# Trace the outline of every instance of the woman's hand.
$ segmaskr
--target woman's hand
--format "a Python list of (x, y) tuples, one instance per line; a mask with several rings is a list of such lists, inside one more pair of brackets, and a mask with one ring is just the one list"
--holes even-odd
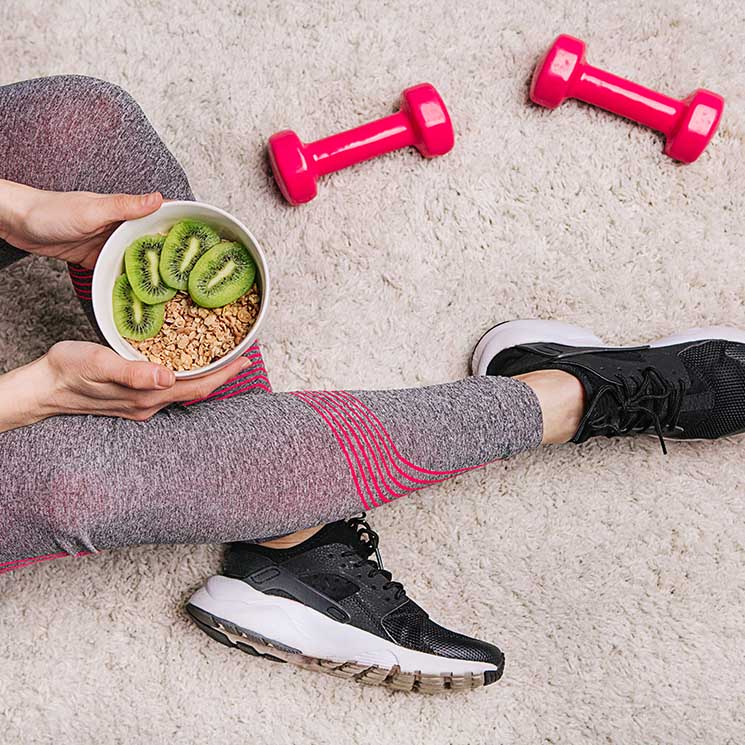
[(116, 417), (144, 421), (169, 404), (203, 398), (252, 363), (243, 357), (213, 374), (194, 380), (176, 380), (174, 373), (163, 366), (143, 361), (126, 361), (107, 347), (87, 342), (64, 341), (56, 344), (40, 359), (0, 377), (0, 432), (34, 423), (58, 414), (87, 414)]
[(163, 196), (158, 192), (142, 195), (113, 194), (103, 195), (86, 192), (56, 192), (39, 190), (16, 183), (0, 180), (0, 236), (10, 245), (33, 254), (56, 258), (88, 268), (93, 268), (98, 255), (107, 238), (122, 221), (143, 217), (157, 210), (163, 202)]

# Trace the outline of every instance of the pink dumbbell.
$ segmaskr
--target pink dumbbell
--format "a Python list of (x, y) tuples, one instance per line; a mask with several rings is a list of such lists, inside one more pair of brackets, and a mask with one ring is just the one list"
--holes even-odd
[(382, 154), (407, 146), (415, 146), (426, 159), (445, 154), (453, 148), (454, 136), (449, 114), (441, 98), (433, 86), (426, 82), (406, 89), (402, 94), (400, 111), (386, 117), (311, 143), (303, 143), (293, 130), (283, 130), (271, 136), (268, 143), (271, 167), (281, 192), (289, 202), (295, 205), (311, 201), (317, 194), (317, 178)]
[(552, 109), (557, 107), (567, 98), (575, 98), (625, 117), (663, 133), (667, 138), (664, 152), (672, 158), (687, 163), (695, 161), (707, 146), (717, 129), (724, 106), (724, 99), (717, 94), (700, 88), (681, 101), (661, 94), (587, 64), (585, 60), (585, 43), (569, 35), (559, 35), (536, 68), (530, 90), (530, 97), (536, 103)]

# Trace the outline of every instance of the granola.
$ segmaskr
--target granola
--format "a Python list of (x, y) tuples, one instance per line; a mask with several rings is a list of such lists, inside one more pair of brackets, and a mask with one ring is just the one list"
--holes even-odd
[(177, 371), (185, 371), (203, 367), (229, 353), (246, 337), (259, 312), (260, 298), (258, 287), (254, 284), (249, 291), (236, 301), (221, 308), (207, 309), (196, 305), (187, 293), (180, 292), (165, 305), (165, 318), (162, 328), (155, 337), (141, 341), (130, 341), (131, 345), (149, 360)]

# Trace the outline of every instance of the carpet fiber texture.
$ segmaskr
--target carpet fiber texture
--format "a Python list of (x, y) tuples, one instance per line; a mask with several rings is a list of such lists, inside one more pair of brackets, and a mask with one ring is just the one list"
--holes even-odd
[[(463, 376), (470, 349), (486, 326), (515, 317), (557, 318), (591, 327), (611, 342), (631, 343), (665, 335), (682, 327), (727, 324), (745, 327), (743, 251), (745, 244), (745, 69), (742, 63), (745, 11), (738, 2), (468, 2), (244, 2), (240, 0), (65, 0), (6, 0), (0, 5), (1, 83), (58, 73), (81, 73), (111, 80), (131, 91), (186, 168), (198, 197), (238, 214), (266, 245), (276, 288), (263, 342), (275, 389), (425, 385)], [(742, 441), (678, 444), (664, 457), (651, 437), (545, 449), (408, 498), (373, 515), (387, 563), (438, 621), (498, 643), (508, 654), (504, 681), (471, 694), (432, 698), (365, 688), (230, 652), (201, 633), (186, 620), (182, 602), (219, 565), (220, 547), (145, 547), (49, 563), (0, 577), (0, 742), (4, 743), (273, 743), (539, 743), (566, 744), (741, 743), (745, 738), (745, 461)], [(590, 62), (679, 97), (702, 85), (721, 93), (728, 101), (720, 131), (698, 163), (682, 167), (663, 155), (661, 136), (575, 101), (551, 112), (529, 104), (526, 88), (536, 59), (560, 31), (586, 38)], [(324, 179), (315, 202), (299, 209), (286, 206), (273, 184), (264, 155), (267, 136), (289, 126), (308, 140), (392, 112), (404, 86), (427, 80), (438, 86), (451, 112), (457, 136), (453, 153), (429, 162), (409, 148)], [(0, 284), (0, 366), (6, 370), (42, 354), (56, 339), (92, 337), (60, 265), (32, 259), (4, 274)]]

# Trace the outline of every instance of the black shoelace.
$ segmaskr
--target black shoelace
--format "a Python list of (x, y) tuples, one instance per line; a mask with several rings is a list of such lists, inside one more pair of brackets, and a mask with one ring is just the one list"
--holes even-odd
[[(356, 543), (351, 550), (341, 553), (345, 557), (355, 557), (359, 560), (350, 564), (355, 568), (368, 567), (368, 577), (371, 579), (380, 574), (387, 580), (381, 589), (386, 590), (395, 589), (395, 600), (399, 599), (405, 595), (405, 590), (402, 583), (392, 580), (392, 574), (384, 569), (381, 555), (378, 548), (379, 544), (379, 536), (366, 521), (366, 513), (362, 512), (361, 516), (352, 517), (346, 524), (356, 533)], [(369, 558), (374, 552), (375, 561)]]
[(685, 383), (681, 381), (673, 382), (666, 379), (656, 368), (650, 367), (642, 371), (641, 380), (618, 378), (618, 382), (608, 383), (599, 388), (590, 402), (578, 430), (582, 435), (586, 432), (610, 436), (654, 430), (660, 442), (663, 453), (667, 454), (664, 438), (664, 433), (676, 430), (685, 393)]

